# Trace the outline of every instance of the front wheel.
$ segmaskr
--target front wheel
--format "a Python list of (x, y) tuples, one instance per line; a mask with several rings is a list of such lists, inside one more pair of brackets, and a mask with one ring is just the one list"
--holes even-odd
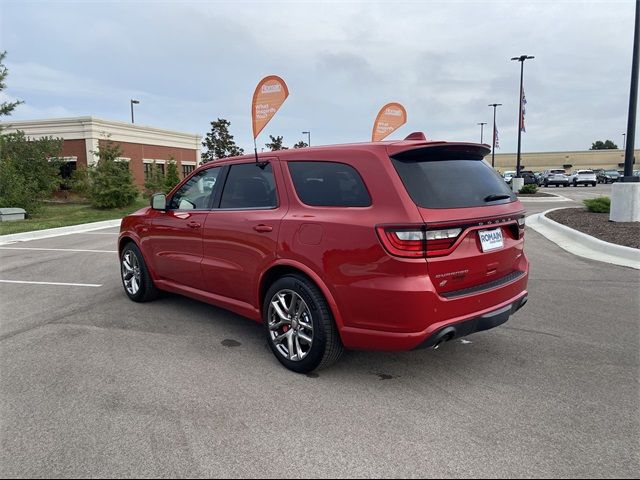
[(145, 302), (155, 299), (159, 293), (151, 278), (143, 257), (137, 245), (130, 241), (123, 249), (120, 257), (121, 269), (121, 276), (123, 285), (125, 292), (130, 299), (137, 302)]
[(263, 302), (263, 316), (267, 341), (276, 358), (287, 368), (298, 373), (308, 373), (314, 370), (326, 367), (337, 361), (344, 351), (333, 317), (324, 296), (314, 284), (303, 276), (295, 275), (288, 275), (278, 279), (269, 289)]

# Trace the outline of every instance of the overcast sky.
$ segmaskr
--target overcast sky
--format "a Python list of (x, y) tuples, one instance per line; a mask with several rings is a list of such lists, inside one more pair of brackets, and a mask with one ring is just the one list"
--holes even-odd
[(207, 133), (211, 119), (227, 118), (238, 145), (252, 150), (251, 99), (257, 81), (272, 73), (286, 79), (291, 95), (258, 139), (260, 149), (270, 135), (283, 135), (287, 146), (307, 137), (300, 132), (311, 129), (312, 145), (370, 140), (374, 117), (382, 105), (395, 100), (405, 105), (409, 122), (388, 138), (402, 138), (413, 131), (424, 131), (429, 139), (480, 141), (479, 121), (488, 123), (484, 141), (490, 143), (492, 112), (489, 103), (503, 103), (498, 112), (501, 152), (515, 152), (517, 136), (519, 64), (509, 59), (525, 53), (537, 57), (525, 63), (526, 132), (523, 136), (523, 151), (587, 150), (595, 139), (611, 139), (620, 146), (626, 128), (632, 54), (634, 1), (452, 1), (376, 2), (120, 1), (116, 2), (0, 0), (0, 50), (7, 50), (8, 87), (0, 96), (26, 101), (14, 111), (13, 120), (91, 115), (105, 119), (130, 121), (129, 98), (142, 101), (136, 108), (136, 123), (200, 134)]

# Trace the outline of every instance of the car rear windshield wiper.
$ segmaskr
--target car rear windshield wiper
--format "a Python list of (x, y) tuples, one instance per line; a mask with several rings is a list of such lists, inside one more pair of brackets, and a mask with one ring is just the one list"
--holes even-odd
[(511, 195), (503, 194), (491, 194), (484, 198), (484, 201), (487, 202), (511, 198)]

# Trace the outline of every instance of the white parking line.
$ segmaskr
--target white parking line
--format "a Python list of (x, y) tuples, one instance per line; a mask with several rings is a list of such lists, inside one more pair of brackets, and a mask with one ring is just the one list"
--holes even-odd
[(103, 284), (91, 284), (73, 283), (51, 282), (26, 281), (8, 280), (1, 280), (0, 278), (0, 283), (24, 284), (46, 285), (65, 286), (93, 287), (101, 287)]
[(38, 251), (49, 251), (72, 252), (77, 252), (100, 253), (117, 253), (117, 251), (111, 250), (101, 250), (79, 249), (67, 249), (45, 248), (41, 248), (19, 247), (0, 247), (0, 250), (15, 250)]

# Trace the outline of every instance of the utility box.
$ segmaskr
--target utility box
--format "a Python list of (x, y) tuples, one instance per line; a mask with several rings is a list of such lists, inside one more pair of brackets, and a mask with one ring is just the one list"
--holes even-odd
[(0, 208), (0, 222), (11, 221), (17, 221), (25, 219), (26, 211), (20, 208)]

